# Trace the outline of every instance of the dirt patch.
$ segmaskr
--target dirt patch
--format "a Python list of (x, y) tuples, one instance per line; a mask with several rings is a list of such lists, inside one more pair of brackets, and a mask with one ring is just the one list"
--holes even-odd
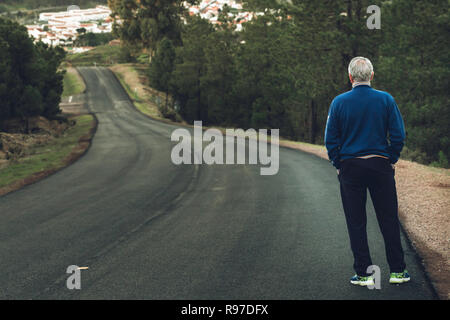
[(52, 120), (50, 121), (43, 117), (30, 118), (28, 126), (29, 126), (30, 134), (24, 134), (26, 123), (22, 120), (18, 119), (10, 120), (3, 125), (7, 132), (0, 132), (0, 160), (16, 160), (24, 157), (30, 154), (34, 146), (43, 145), (58, 137), (66, 131), (73, 123), (70, 121)]
[[(91, 144), (91, 141), (97, 128), (98, 121), (94, 114), (92, 115), (94, 120), (88, 133), (79, 138), (77, 145), (73, 148), (69, 154), (63, 159), (62, 164), (56, 167), (34, 173), (22, 179), (15, 181), (10, 184), (0, 188), (0, 196), (4, 195), (11, 192), (19, 189), (25, 186), (36, 182), (54, 173), (71, 164), (81, 157), (85, 153), (86, 153)], [(0, 150), (0, 153), (8, 154), (10, 152), (9, 148), (19, 146), (21, 155), (14, 155), (18, 157), (12, 161), (17, 161), (19, 157), (23, 157), (32, 152), (31, 149), (38, 144), (45, 144), (58, 137), (54, 131), (52, 136), (51, 134), (31, 135), (0, 133), (2, 145), (6, 150)], [(0, 160), (0, 168), (6, 166), (11, 160)], [(75, 122), (68, 121), (68, 127)], [(23, 145), (21, 141), (27, 141)]]
[[(65, 131), (69, 125), (69, 123), (64, 121), (64, 119), (54, 120), (49, 120), (44, 117), (41, 116), (29, 118), (28, 123), (28, 127), (29, 133), (34, 134), (47, 134), (55, 136), (59, 135)], [(27, 124), (25, 120), (16, 118), (2, 122), (2, 131), (8, 133), (18, 133), (25, 134), (26, 130)]]
[(62, 103), (61, 102), (60, 107), (62, 114), (67, 115), (76, 115), (87, 114), (89, 113), (84, 103)]

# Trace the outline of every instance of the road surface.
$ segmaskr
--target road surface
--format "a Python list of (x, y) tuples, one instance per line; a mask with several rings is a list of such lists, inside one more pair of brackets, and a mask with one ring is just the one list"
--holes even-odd
[[(411, 283), (398, 286), (388, 284), (388, 272), (383, 243), (370, 201), (368, 205), (368, 232), (373, 262), (381, 267), (382, 278), (380, 291), (351, 285), (348, 280), (353, 274), (351, 253), (340, 199), (336, 172), (327, 161), (306, 153), (285, 148), (280, 148), (280, 167), (277, 175), (261, 177), (259, 165), (173, 165), (169, 157), (174, 144), (169, 138), (176, 126), (150, 120), (134, 109), (121, 86), (109, 70), (102, 68), (79, 68), (86, 83), (88, 108), (98, 116), (99, 126), (88, 153), (72, 165), (43, 180), (0, 198), (0, 299), (433, 299), (434, 295), (414, 252), (404, 243), (407, 265), (412, 277)], [(81, 271), (81, 290), (70, 290), (66, 288), (67, 268), (70, 264), (89, 268)]]

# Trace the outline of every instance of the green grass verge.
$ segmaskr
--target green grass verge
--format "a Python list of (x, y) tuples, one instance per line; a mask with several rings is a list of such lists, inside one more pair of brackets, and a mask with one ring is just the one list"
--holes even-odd
[[(113, 71), (116, 76), (124, 89), (132, 100), (136, 108), (141, 112), (152, 117), (157, 118), (163, 119), (158, 111), (155, 106), (153, 106), (150, 102), (143, 98), (138, 95), (138, 93), (131, 89), (127, 82), (126, 82), (122, 73), (117, 71)], [(137, 70), (130, 66), (129, 69), (132, 72), (136, 72), (137, 75)], [(153, 102), (155, 101), (150, 101)]]
[(74, 66), (93, 66), (94, 64), (99, 65), (109, 65), (124, 62), (122, 51), (120, 46), (111, 46), (107, 44), (95, 48), (86, 52), (73, 54), (69, 54), (66, 58), (67, 62)]
[(155, 117), (160, 117), (159, 113), (149, 106), (148, 103), (145, 103), (145, 100), (138, 95), (135, 91), (131, 89), (127, 82), (124, 79), (122, 74), (118, 72), (115, 72), (116, 75), (123, 88), (124, 88), (127, 93), (132, 100), (137, 109), (144, 113), (145, 114)]
[(130, 87), (128, 84), (124, 79), (123, 73), (115, 72), (114, 73), (118, 79), (122, 86), (125, 90), (129, 96), (131, 98), (136, 102), (141, 102), (142, 100), (137, 93), (133, 90), (132, 91)]
[(93, 125), (94, 119), (92, 115), (83, 115), (75, 118), (76, 124), (68, 129), (63, 135), (55, 139), (47, 144), (34, 147), (31, 151), (32, 155), (26, 158), (22, 159), (15, 163), (11, 163), (7, 167), (0, 169), (0, 188), (31, 176), (32, 174), (48, 170), (59, 169), (65, 165), (65, 160), (77, 145), (80, 138), (85, 135), (88, 134)]
[(69, 69), (65, 74), (63, 80), (64, 90), (62, 94), (63, 97), (66, 97), (74, 95), (80, 94), (85, 91), (85, 86), (84, 82), (77, 72), (77, 71), (73, 69)]
[(146, 67), (139, 67), (135, 64), (131, 64), (119, 70), (115, 68), (109, 68), (114, 73), (121, 84), (131, 99), (134, 105), (138, 110), (144, 114), (149, 116), (155, 119), (167, 120), (161, 114), (158, 110), (156, 101), (157, 97), (151, 94), (144, 94), (144, 96), (140, 96), (139, 91), (132, 90), (129, 83), (127, 81), (125, 75), (133, 75), (134, 83), (139, 83), (139, 76), (145, 76), (145, 71)]

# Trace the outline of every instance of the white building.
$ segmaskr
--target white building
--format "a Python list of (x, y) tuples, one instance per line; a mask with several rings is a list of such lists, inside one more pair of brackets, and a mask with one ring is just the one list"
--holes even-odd
[[(96, 8), (81, 10), (73, 10), (61, 12), (40, 13), (40, 20), (48, 23), (39, 26), (33, 25), (27, 27), (29, 35), (37, 41), (41, 41), (50, 45), (72, 45), (78, 34), (77, 30), (83, 28), (85, 29), (87, 33), (107, 33), (112, 32), (112, 20), (110, 16), (111, 11), (108, 7), (102, 6), (97, 6)], [(45, 27), (47, 31), (43, 31)]]
[(105, 20), (111, 15), (111, 11), (108, 7), (104, 6), (98, 6), (95, 8), (91, 9), (75, 10), (59, 12), (41, 13), (39, 17), (40, 21), (59, 20), (68, 23), (73, 22), (71, 23), (77, 22), (94, 21)]

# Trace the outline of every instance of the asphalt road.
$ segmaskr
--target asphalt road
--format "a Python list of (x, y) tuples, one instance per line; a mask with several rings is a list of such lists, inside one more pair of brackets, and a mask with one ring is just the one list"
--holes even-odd
[[(88, 153), (72, 165), (41, 181), (0, 198), (0, 298), (5, 299), (432, 299), (434, 295), (414, 252), (404, 243), (407, 267), (413, 277), (411, 282), (400, 286), (388, 284), (388, 272), (383, 243), (370, 201), (368, 205), (368, 231), (373, 261), (381, 268), (382, 281), (380, 291), (351, 285), (348, 280), (353, 274), (351, 253), (340, 199), (336, 173), (329, 162), (309, 154), (284, 148), (280, 149), (280, 167), (277, 176), (260, 176), (260, 165), (173, 165), (169, 157), (174, 144), (169, 137), (177, 127), (148, 119), (133, 108), (123, 89), (109, 70), (102, 68), (80, 68), (87, 85), (88, 108), (98, 116), (99, 126)], [(81, 271), (81, 290), (68, 290), (66, 269), (70, 264), (89, 268)]]

